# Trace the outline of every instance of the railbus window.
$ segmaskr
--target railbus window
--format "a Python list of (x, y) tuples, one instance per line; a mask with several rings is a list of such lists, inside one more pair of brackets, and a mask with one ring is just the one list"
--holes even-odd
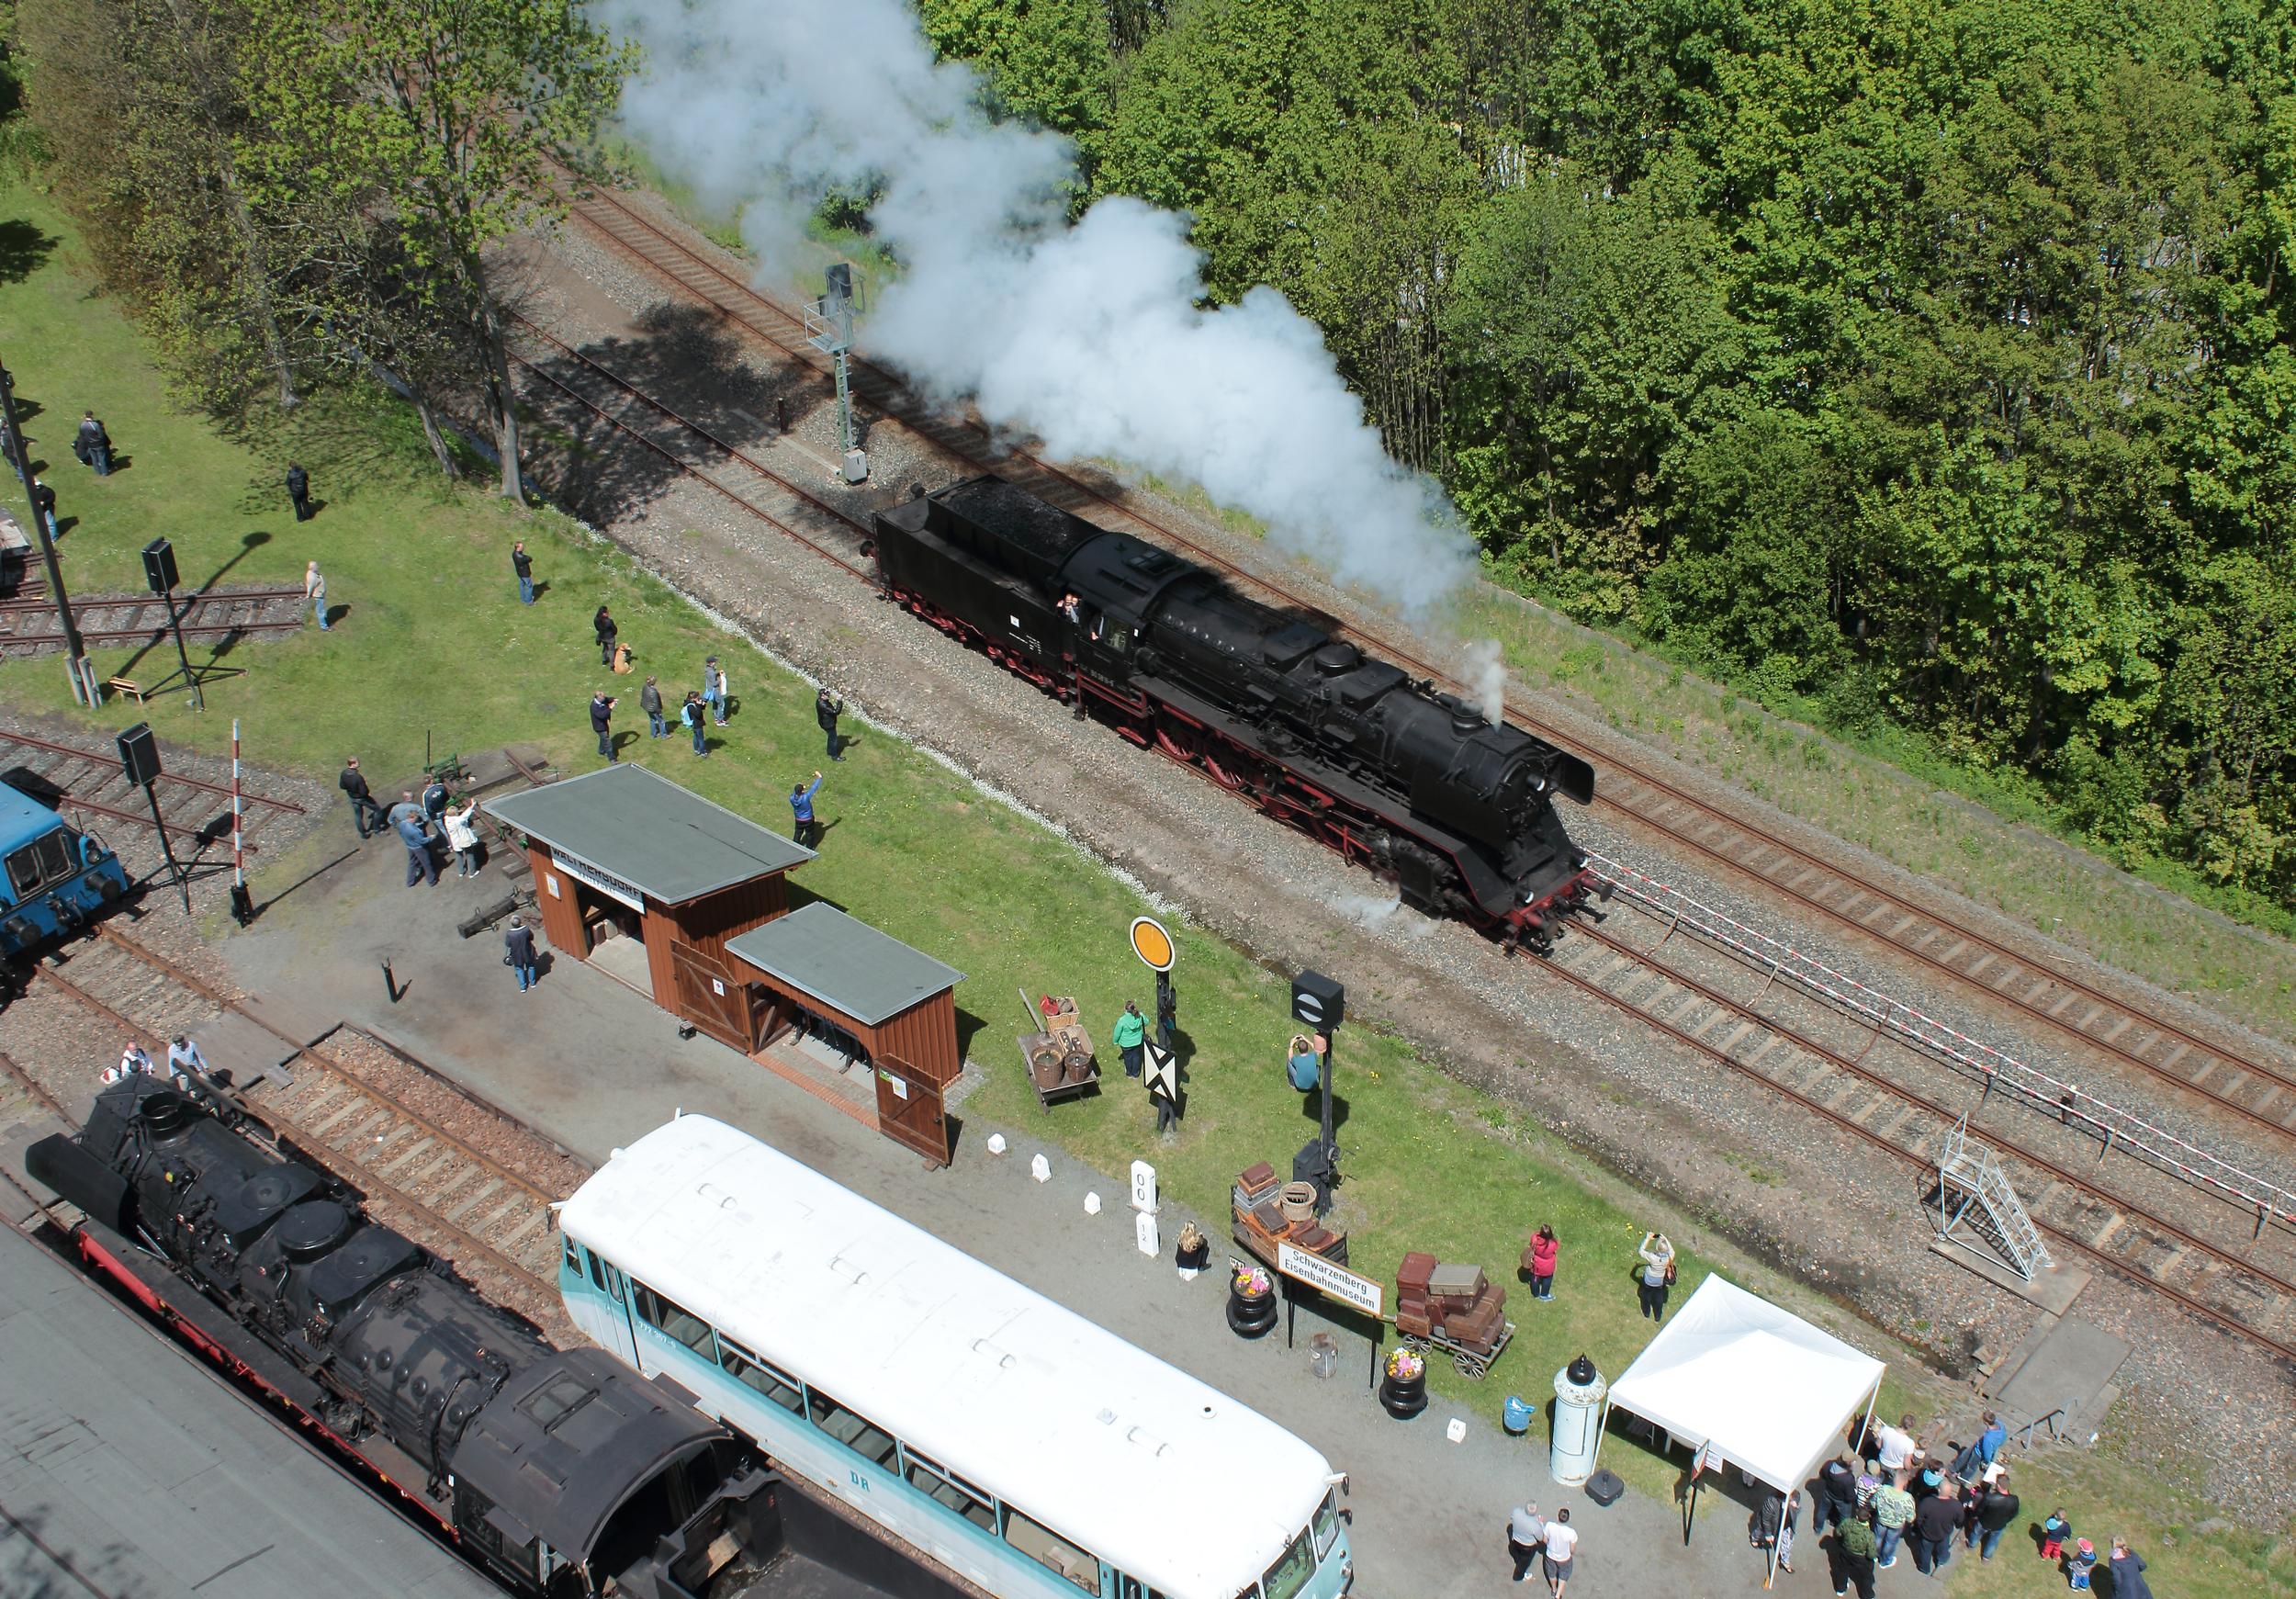
[(815, 1388), (807, 1391), (807, 1409), (814, 1424), (836, 1440), (879, 1465), (891, 1464), (897, 1446), (892, 1435)]
[(1327, 1491), (1327, 1494), (1318, 1508), (1312, 1525), (1316, 1558), (1320, 1561), (1328, 1555), (1336, 1538), (1338, 1525), (1335, 1491)]
[(60, 828), (28, 843), (7, 856), (6, 863), (10, 887), (19, 900), (47, 885), (69, 876), (73, 867), (66, 833)]
[(594, 1252), (591, 1252), (589, 1258), (589, 1270), (591, 1280), (602, 1292), (606, 1290), (607, 1287), (604, 1266), (602, 1257)]
[(795, 1380), (720, 1334), (718, 1341), (718, 1357), (721, 1367), (737, 1380), (792, 1413), (804, 1413), (804, 1395)]
[(1262, 1580), (1266, 1599), (1296, 1599), (1314, 1575), (1316, 1561), (1309, 1532), (1303, 1529), (1283, 1554), (1268, 1570)]
[(709, 1323), (643, 1284), (633, 1279), (638, 1313), (644, 1320), (671, 1338), (707, 1357), (711, 1356), (712, 1330)]
[(582, 1271), (582, 1264), (580, 1247), (574, 1240), (568, 1238), (564, 1240), (564, 1258), (567, 1268), (579, 1278)]
[(931, 1459), (904, 1446), (903, 1452), (906, 1461), (906, 1480), (941, 1504), (955, 1511), (992, 1535), (996, 1531), (996, 1511), (987, 1495)]
[(1166, 1599), (1165, 1595), (1135, 1579), (1119, 1572), (1119, 1599)]
[(1100, 1565), (1097, 1558), (1021, 1513), (1007, 1505), (1004, 1510), (1006, 1541), (1014, 1548), (1037, 1561), (1088, 1594), (1100, 1593)]

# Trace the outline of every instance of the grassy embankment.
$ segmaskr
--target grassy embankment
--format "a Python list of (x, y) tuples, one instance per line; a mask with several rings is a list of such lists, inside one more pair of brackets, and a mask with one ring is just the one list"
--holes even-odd
[[(663, 585), (564, 520), (439, 483), (411, 419), (384, 401), (331, 398), (254, 436), (233, 439), (169, 404), (130, 326), (69, 270), (68, 229), (40, 197), (0, 186), (0, 204), (47, 240), (19, 273), (0, 272), (0, 315), (19, 393), (43, 407), (32, 424), (62, 492), (69, 580), (81, 589), (134, 588), (143, 542), (169, 535), (187, 577), (290, 581), (316, 557), (343, 613), (333, 632), (241, 647), (232, 657), (250, 675), (214, 684), (203, 716), (174, 699), (74, 712), (52, 659), (0, 667), (0, 700), (111, 728), (148, 715), (166, 739), (214, 749), (241, 717), (251, 760), (327, 776), (350, 751), (384, 772), (411, 767), (432, 730), (443, 749), (532, 739), (571, 771), (597, 763), (583, 709), (599, 671), (588, 616), (606, 600), (644, 670), (682, 686), (711, 650), (727, 657), (742, 705), (717, 759), (701, 764), (675, 742), (638, 743), (628, 751), (736, 810), (782, 826), (786, 783), (819, 764), (808, 685), (718, 631)], [(1151, 985), (1122, 939), (1137, 896), (1067, 845), (903, 745), (868, 736), (824, 789), (824, 815), (838, 824), (801, 884), (968, 972), (957, 997), (988, 1080), (965, 1114), (1052, 1140), (1112, 1175), (1143, 1153), (1157, 1163), (1166, 1193), (1216, 1220), (1232, 1173), (1255, 1160), (1286, 1161), (1312, 1126), (1279, 1079), (1286, 986), (1235, 949), (1180, 928), (1182, 1021), (1194, 1048), (1187, 1121), (1176, 1148), (1157, 1145), (1145, 1099), (1121, 1084), (1041, 1119), (1004, 1040), (1017, 1019), (1016, 986), (1078, 993), (1099, 1038), (1125, 997), (1151, 998)], [(1527, 1227), (1551, 1222), (1565, 1242), (1558, 1301), (1536, 1306), (1515, 1289), (1516, 1344), (1488, 1380), (1469, 1385), (1437, 1362), (1434, 1414), (1473, 1413), (1492, 1425), (1504, 1393), (1542, 1396), (1553, 1371), (1582, 1349), (1619, 1372), (1644, 1341), (1627, 1274), (1641, 1225), (1667, 1220), (1514, 1109), (1459, 1087), (1376, 1026), (1349, 1027), (1343, 1066), (1353, 1258), (1382, 1276), (1407, 1247), (1480, 1263), (1506, 1279)], [(2186, 1492), (2102, 1465), (2078, 1467), (2061, 1492), (2087, 1526), (2125, 1526), (2144, 1542), (2167, 1591), (2193, 1596), (2256, 1592), (2262, 1545), (2232, 1533), (2189, 1534), (2209, 1508)], [(70, 460), (66, 420), (84, 405), (104, 415), (129, 467), (100, 482)], [(1623, 1446), (1605, 1454), (1641, 1492), (1670, 1494), (1679, 1467)], [(322, 514), (298, 527), (276, 485), (290, 453), (311, 469)], [(547, 592), (531, 610), (517, 603), (507, 558), (514, 536), (526, 537)], [(1885, 1403), (1927, 1409), (1945, 1391), (1914, 1370), (1892, 1379)], [(1808, 1296), (1735, 1261), (1733, 1273), (1792, 1303)], [(2035, 1469), (2027, 1503), (2055, 1503), (2059, 1476)], [(1694, 1250), (1684, 1260), (1685, 1294), (1711, 1267)]]

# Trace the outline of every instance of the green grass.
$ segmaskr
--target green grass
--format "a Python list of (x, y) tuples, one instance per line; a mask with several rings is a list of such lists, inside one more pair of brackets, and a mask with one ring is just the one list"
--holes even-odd
[[(75, 584), (132, 586), (144, 540), (171, 536), (186, 573), (200, 578), (238, 556), (233, 580), (292, 579), (316, 556), (345, 615), (332, 633), (243, 646), (232, 657), (250, 675), (213, 684), (203, 715), (173, 700), (73, 712), (53, 659), (0, 666), (0, 701), (111, 727), (148, 715), (166, 739), (216, 749), (241, 717), (251, 760), (328, 778), (349, 752), (379, 774), (411, 771), (431, 732), (442, 751), (533, 740), (569, 771), (596, 765), (584, 703), (602, 681), (588, 618), (601, 599), (612, 604), (641, 670), (682, 687), (712, 650), (726, 657), (740, 707), (717, 758), (696, 762), (678, 738), (650, 745), (635, 713), (633, 754), (733, 809), (781, 828), (787, 784), (820, 764), (808, 685), (724, 633), (622, 556), (565, 520), (439, 483), (409, 418), (377, 400), (338, 397), (259, 435), (234, 439), (168, 405), (132, 329), (70, 274), (62, 250), (0, 292), (19, 389), (48, 406), (36, 435), (65, 438), (53, 418), (96, 406), (134, 465), (103, 483), (67, 469), (65, 509), (86, 519), (65, 541)], [(1052, 834), (899, 742), (867, 731), (823, 791), (827, 849), (796, 882), (969, 974), (956, 994), (971, 1054), (989, 1075), (962, 1115), (1048, 1139), (1111, 1175), (1141, 1154), (1155, 1161), (1165, 1194), (1221, 1225), (1232, 1175), (1260, 1159), (1284, 1165), (1314, 1126), (1279, 1073), (1289, 1032), (1287, 982), (1218, 940), (1176, 925), (1181, 1025), (1193, 1045), (1187, 1123), (1176, 1147), (1159, 1146), (1146, 1098), (1114, 1072), (1106, 1092), (1041, 1116), (1010, 1041), (1022, 1023), (1017, 989), (1076, 993), (1100, 1042), (1126, 997), (1150, 1005), (1154, 984), (1124, 940), (1139, 896)], [(1480, 1384), (1434, 1363), (1436, 1406), (1495, 1421), (1504, 1394), (1544, 1400), (1554, 1371), (1583, 1350), (1615, 1375), (1646, 1339), (1629, 1275), (1642, 1228), (1664, 1226), (1683, 1244), (1682, 1296), (1718, 1260), (1748, 1284), (1807, 1307), (1812, 1297), (1745, 1261), (1696, 1248), (1691, 1230), (1508, 1105), (1463, 1087), (1361, 1017), (1341, 1034), (1338, 1057), (1348, 1179), (1339, 1210), (1358, 1270), (1387, 1278), (1406, 1248), (1479, 1264), (1506, 1283), (1529, 1229), (1551, 1223), (1563, 1242), (1556, 1302), (1537, 1305), (1511, 1287), (1515, 1345)], [(289, 449), (305, 460), (327, 510), (298, 528), (275, 485)], [(1681, 1465), (1619, 1445), (1604, 1456), (1641, 1492), (1670, 1495)], [(517, 604), (507, 550), (523, 535), (549, 591), (531, 609)], [(1941, 1403), (1942, 1385), (1907, 1366), (1885, 1391), (1888, 1408)], [(64, 225), (37, 195), (0, 186), (0, 203), (50, 236)], [(2112, 1486), (2113, 1504), (2151, 1503), (2156, 1484)], [(2216, 1543), (2200, 1542), (2210, 1569), (2240, 1570)], [(2191, 1553), (2156, 1566), (2175, 1582)]]

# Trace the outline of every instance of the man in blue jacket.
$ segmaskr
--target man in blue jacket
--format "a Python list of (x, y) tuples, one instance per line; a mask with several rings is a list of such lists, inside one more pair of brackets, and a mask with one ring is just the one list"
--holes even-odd
[(814, 815), (813, 801), (822, 783), (822, 771), (816, 770), (810, 785), (793, 785), (789, 797), (794, 815), (793, 839), (803, 847), (813, 848), (820, 841), (821, 831)]

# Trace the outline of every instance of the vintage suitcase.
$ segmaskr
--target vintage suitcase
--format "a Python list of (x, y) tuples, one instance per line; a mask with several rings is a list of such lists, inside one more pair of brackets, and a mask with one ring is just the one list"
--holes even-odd
[(1275, 1204), (1271, 1202), (1257, 1205), (1250, 1212), (1252, 1222), (1266, 1232), (1279, 1237), (1287, 1232), (1288, 1225)]
[(1424, 1312), (1407, 1310), (1399, 1305), (1396, 1314), (1396, 1326), (1401, 1334), (1423, 1338), (1431, 1335), (1432, 1326)]
[(1481, 1268), (1476, 1266), (1444, 1263), (1435, 1267), (1428, 1280), (1428, 1287), (1432, 1293), (1444, 1296), (1459, 1296), (1471, 1300), (1482, 1292), (1487, 1281)]
[(1436, 1267), (1437, 1262), (1432, 1255), (1414, 1252), (1406, 1254), (1398, 1271), (1397, 1281), (1399, 1292), (1424, 1291), (1431, 1275)]
[(1239, 1174), (1236, 1185), (1255, 1194), (1275, 1186), (1277, 1175), (1270, 1163), (1261, 1162)]

